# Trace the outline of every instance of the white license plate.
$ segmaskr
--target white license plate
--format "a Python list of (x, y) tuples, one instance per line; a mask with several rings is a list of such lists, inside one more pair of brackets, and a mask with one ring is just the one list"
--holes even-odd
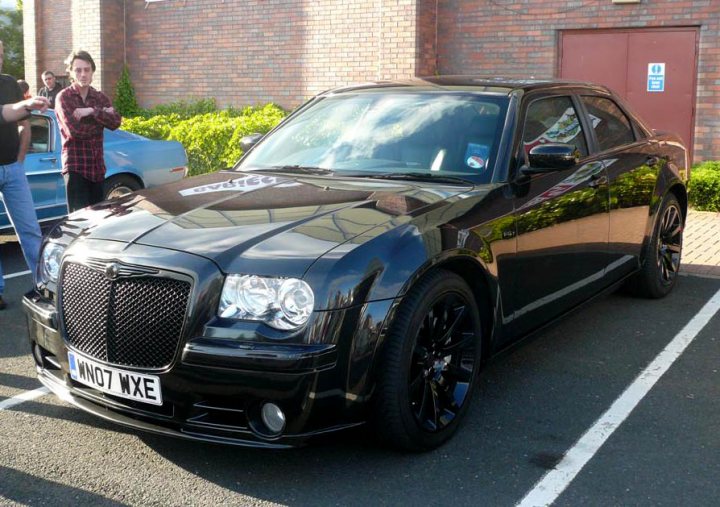
[(78, 382), (109, 394), (154, 405), (162, 405), (162, 396), (159, 376), (141, 374), (104, 365), (72, 351), (68, 351), (68, 357), (71, 377)]

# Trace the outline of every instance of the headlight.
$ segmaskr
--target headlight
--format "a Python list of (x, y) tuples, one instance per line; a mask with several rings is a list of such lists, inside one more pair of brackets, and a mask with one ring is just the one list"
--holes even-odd
[(224, 284), (218, 311), (218, 315), (225, 318), (241, 319), (263, 321), (277, 329), (289, 330), (298, 328), (307, 322), (313, 309), (314, 303), (314, 295), (309, 285), (304, 281), (293, 278), (284, 279), (263, 277), (252, 275), (233, 275), (227, 277)]
[(52, 242), (48, 242), (44, 246), (40, 260), (39, 275), (40, 281), (46, 284), (50, 282), (57, 283), (60, 269), (62, 256), (64, 252), (64, 246)]

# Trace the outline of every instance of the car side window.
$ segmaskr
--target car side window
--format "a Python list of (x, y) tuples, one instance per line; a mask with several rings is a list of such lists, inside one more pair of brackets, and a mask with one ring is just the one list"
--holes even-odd
[(45, 153), (50, 151), (50, 131), (48, 119), (42, 116), (33, 115), (30, 119), (31, 135), (31, 140), (29, 148), (29, 153)]
[(604, 97), (590, 96), (583, 96), (582, 100), (588, 112), (597, 139), (601, 150), (604, 151), (626, 144), (634, 143), (635, 139), (631, 122), (622, 110), (618, 107), (616, 103), (610, 99)]
[(587, 156), (588, 152), (586, 140), (577, 112), (569, 96), (558, 96), (535, 100), (528, 107), (523, 128), (523, 147), (526, 156), (534, 146), (549, 143), (561, 143), (574, 145), (578, 149), (582, 156)]

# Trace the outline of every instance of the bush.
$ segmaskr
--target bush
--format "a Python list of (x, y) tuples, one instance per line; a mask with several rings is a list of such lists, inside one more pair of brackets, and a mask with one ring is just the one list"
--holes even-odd
[(171, 114), (169, 115), (160, 115), (148, 118), (147, 119), (141, 116), (130, 118), (123, 118), (121, 128), (128, 131), (153, 139), (168, 139), (173, 126), (179, 123), (182, 119), (178, 114)]
[(708, 161), (696, 166), (691, 169), (691, 176), (688, 185), (689, 202), (691, 206), (700, 211), (720, 211), (720, 161)]
[(233, 164), (226, 161), (225, 152), (231, 150), (230, 140), (236, 127), (234, 119), (226, 112), (218, 112), (195, 116), (180, 122), (173, 127), (168, 138), (181, 142), (185, 148), (188, 156), (190, 169), (189, 174), (193, 175), (206, 173), (225, 168)]
[(182, 119), (187, 119), (198, 115), (215, 112), (217, 111), (217, 106), (214, 98), (208, 98), (206, 99), (200, 99), (192, 101), (180, 101), (166, 104), (158, 105), (152, 108), (139, 111), (139, 115), (147, 119), (159, 115), (175, 115)]
[(266, 133), (281, 121), (287, 113), (273, 103), (258, 107), (248, 107), (240, 109), (217, 110), (213, 98), (189, 103), (181, 102), (160, 106), (142, 112), (140, 116), (123, 119), (122, 129), (154, 139), (176, 140), (182, 143), (188, 155), (189, 175), (196, 175), (214, 171), (232, 166), (241, 156), (240, 140), (246, 135), (254, 133)]
[(138, 113), (140, 109), (137, 103), (136, 97), (133, 85), (132, 85), (127, 65), (126, 64), (123, 68), (119, 81), (118, 80), (115, 96), (113, 102), (113, 106), (121, 116), (126, 117), (134, 116)]

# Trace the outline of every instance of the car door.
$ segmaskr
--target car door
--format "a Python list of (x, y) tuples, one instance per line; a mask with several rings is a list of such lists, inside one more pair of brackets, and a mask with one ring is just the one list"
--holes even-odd
[(607, 274), (608, 280), (620, 278), (636, 268), (646, 234), (650, 215), (650, 205), (661, 166), (667, 161), (657, 155), (658, 146), (650, 142), (641, 127), (633, 122), (630, 117), (612, 97), (586, 94), (580, 97), (582, 104), (592, 122), (592, 132), (600, 160), (602, 160), (608, 174), (610, 198), (610, 232), (608, 250), (610, 258)]
[[(59, 140), (53, 120), (49, 116), (34, 114), (29, 119), (31, 130), (31, 138), (25, 160), (23, 165), (30, 187), (38, 218), (40, 220), (62, 216), (66, 213), (66, 206), (64, 200), (59, 199), (59, 185), (62, 185), (60, 151)], [(0, 199), (0, 228), (10, 227), (10, 222), (5, 208)]]
[(59, 137), (57, 133), (57, 126), (50, 116), (34, 114), (30, 117), (31, 135), (31, 140), (24, 164), (24, 168), (30, 186), (39, 221), (61, 217), (68, 213), (64, 196), (64, 184), (61, 173), (61, 162)]
[(521, 115), (522, 136), (518, 150), (518, 159), (527, 164), (530, 150), (539, 144), (560, 143), (574, 145), (580, 154), (579, 162), (572, 167), (524, 176), (515, 197), (514, 209), (517, 231), (517, 254), (514, 260), (513, 319), (516, 332), (526, 332), (567, 310), (595, 292), (602, 279), (608, 261), (607, 250), (609, 227), (609, 193), (606, 172), (602, 161), (590, 153), (587, 134), (588, 126), (576, 99), (568, 93), (531, 99)]

